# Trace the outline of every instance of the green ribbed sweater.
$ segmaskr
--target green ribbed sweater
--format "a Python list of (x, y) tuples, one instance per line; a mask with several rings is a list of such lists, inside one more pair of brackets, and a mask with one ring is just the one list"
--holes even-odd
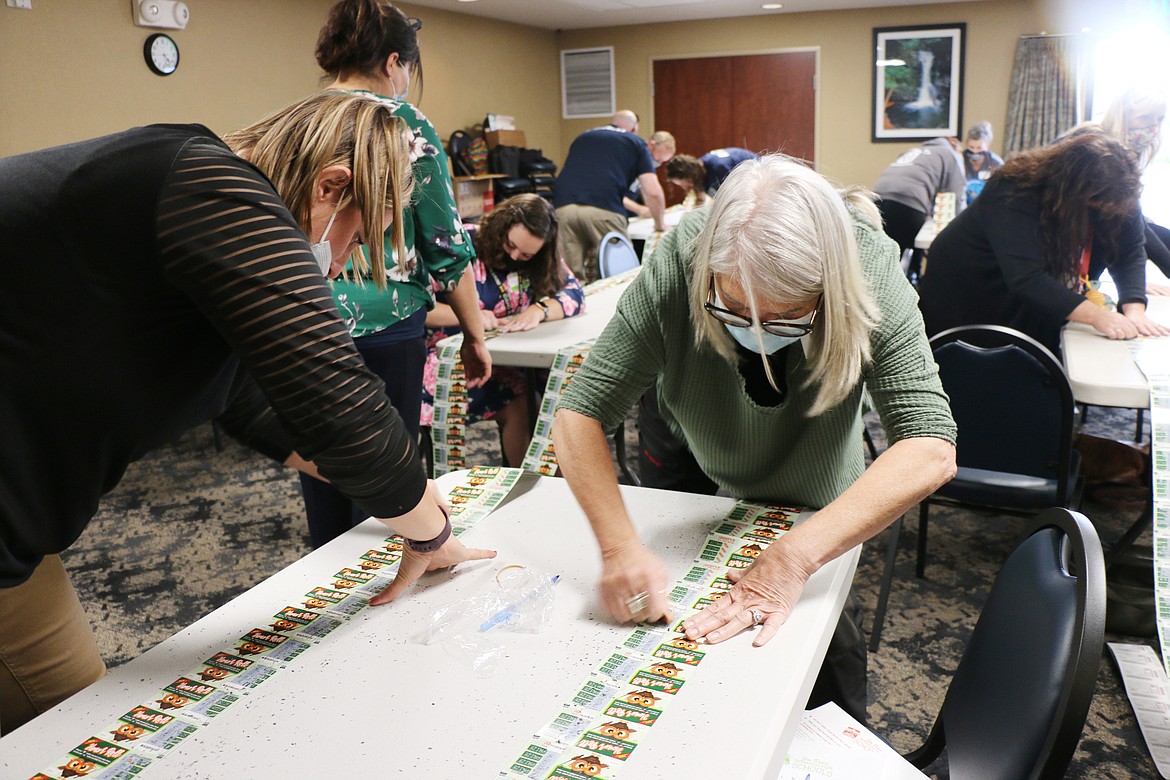
[(816, 386), (806, 386), (810, 370), (801, 347), (787, 349), (788, 394), (784, 403), (774, 407), (759, 406), (749, 398), (738, 369), (708, 346), (696, 347), (688, 299), (691, 244), (705, 223), (707, 208), (690, 213), (664, 240), (620, 301), (616, 312), (558, 405), (599, 420), (606, 431), (613, 431), (642, 393), (656, 383), (664, 419), (678, 437), (686, 443), (707, 475), (734, 497), (823, 508), (858, 478), (864, 467), (861, 418), (863, 390), (867, 389), (891, 442), (914, 437), (933, 437), (955, 442), (956, 431), (923, 328), (916, 295), (897, 263), (896, 245), (876, 227), (854, 212), (854, 230), (863, 267), (883, 318), (871, 337), (873, 361), (863, 370), (863, 379), (839, 405), (813, 418), (806, 414), (816, 396)]

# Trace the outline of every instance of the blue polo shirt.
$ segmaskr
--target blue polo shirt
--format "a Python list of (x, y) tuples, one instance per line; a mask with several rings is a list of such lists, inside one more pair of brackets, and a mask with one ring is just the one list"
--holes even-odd
[(759, 156), (752, 151), (742, 148), (730, 147), (713, 150), (700, 158), (700, 162), (704, 165), (706, 172), (705, 187), (708, 195), (714, 195), (722, 183), (736, 166), (747, 160), (755, 159)]
[(584, 132), (575, 139), (571, 146), (563, 167), (554, 184), (554, 206), (559, 207), (574, 204), (588, 205), (625, 215), (622, 199), (632, 182), (644, 173), (654, 173), (654, 164), (646, 144), (639, 136), (612, 125), (608, 125)]

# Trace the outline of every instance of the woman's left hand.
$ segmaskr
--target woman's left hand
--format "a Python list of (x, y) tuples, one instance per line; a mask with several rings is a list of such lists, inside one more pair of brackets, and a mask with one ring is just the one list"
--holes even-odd
[(781, 541), (774, 542), (747, 570), (730, 570), (727, 577), (737, 584), (726, 595), (686, 621), (684, 625), (687, 638), (694, 640), (702, 639), (709, 643), (721, 642), (758, 623), (762, 627), (753, 642), (753, 646), (763, 646), (772, 638), (787, 619), (798, 600), (811, 572), (792, 546)]
[(546, 316), (542, 307), (534, 304), (518, 314), (500, 320), (499, 332), (527, 331), (535, 328), (543, 322)]
[(460, 352), (461, 362), (463, 363), (468, 387), (473, 388), (484, 385), (491, 378), (492, 370), (492, 359), (484, 340), (473, 340), (465, 336)]
[(1136, 311), (1127, 311), (1124, 316), (1131, 321), (1138, 331), (1141, 336), (1163, 336), (1170, 335), (1170, 329), (1152, 320), (1147, 317), (1144, 309)]

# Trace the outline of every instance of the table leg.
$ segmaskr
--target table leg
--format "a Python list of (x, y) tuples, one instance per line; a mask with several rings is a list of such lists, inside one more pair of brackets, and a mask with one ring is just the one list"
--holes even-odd
[(1107, 567), (1116, 561), (1119, 556), (1129, 549), (1152, 523), (1153, 503), (1151, 496), (1142, 512), (1132, 525), (1108, 551), (1105, 558), (1105, 562)]

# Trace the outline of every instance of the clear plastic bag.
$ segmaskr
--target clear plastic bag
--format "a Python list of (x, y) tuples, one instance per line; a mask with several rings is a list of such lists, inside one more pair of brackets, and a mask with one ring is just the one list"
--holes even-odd
[(433, 614), (429, 625), (413, 639), (422, 645), (440, 644), (453, 656), (469, 660), (476, 675), (483, 677), (492, 675), (505, 649), (500, 637), (503, 632), (541, 633), (555, 605), (555, 587), (560, 575), (553, 575), (516, 564), (501, 567), (488, 582), (484, 593), (444, 605)]

